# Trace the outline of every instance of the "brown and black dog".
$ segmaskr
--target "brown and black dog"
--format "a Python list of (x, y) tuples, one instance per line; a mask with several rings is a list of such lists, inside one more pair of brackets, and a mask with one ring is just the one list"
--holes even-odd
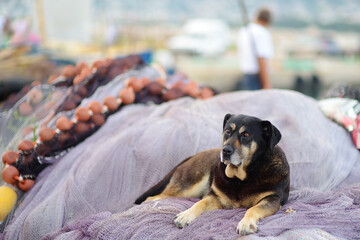
[(174, 221), (177, 227), (182, 228), (188, 225), (204, 212), (216, 209), (248, 208), (245, 215), (238, 224), (236, 231), (242, 235), (258, 232), (257, 222), (261, 219), (277, 212), (288, 199), (290, 181), (289, 166), (285, 154), (277, 144), (281, 138), (279, 130), (268, 121), (263, 121), (255, 117), (240, 115), (227, 114), (224, 119), (223, 128), (223, 149), (214, 149), (202, 152), (186, 159), (177, 166), (158, 183), (138, 198), (134, 203), (139, 204), (145, 200), (153, 200), (171, 197), (199, 197), (203, 198), (187, 210), (178, 214)]

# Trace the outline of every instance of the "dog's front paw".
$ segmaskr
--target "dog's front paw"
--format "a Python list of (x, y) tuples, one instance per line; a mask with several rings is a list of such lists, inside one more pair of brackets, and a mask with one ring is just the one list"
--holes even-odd
[(247, 219), (243, 218), (239, 223), (237, 227), (236, 232), (241, 235), (246, 235), (258, 232), (258, 228), (255, 220), (251, 219)]
[(174, 221), (175, 225), (179, 228), (182, 228), (189, 225), (196, 217), (195, 214), (192, 213), (192, 209), (191, 208), (187, 210), (180, 213), (175, 216)]

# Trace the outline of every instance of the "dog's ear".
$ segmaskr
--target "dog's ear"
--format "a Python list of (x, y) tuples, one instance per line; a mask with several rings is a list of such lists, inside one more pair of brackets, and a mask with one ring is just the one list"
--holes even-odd
[(281, 138), (281, 134), (279, 130), (268, 121), (262, 121), (263, 135), (269, 145), (270, 149), (273, 149), (278, 142), (279, 142)]
[(229, 113), (225, 115), (223, 123), (223, 130), (227, 122), (233, 115)]

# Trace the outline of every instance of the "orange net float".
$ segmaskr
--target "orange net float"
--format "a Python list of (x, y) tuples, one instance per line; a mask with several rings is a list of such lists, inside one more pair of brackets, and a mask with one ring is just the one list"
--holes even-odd
[(179, 89), (184, 92), (185, 92), (186, 86), (184, 83), (185, 82), (179, 81), (175, 82), (171, 87), (171, 89)]
[(27, 140), (21, 140), (18, 145), (18, 150), (20, 151), (24, 151), (22, 152), (28, 151), (33, 149), (35, 145), (34, 142), (31, 141), (26, 139)]
[(182, 97), (186, 94), (180, 89), (178, 88), (174, 88), (172, 89), (171, 89), (167, 91), (163, 94), (162, 99), (164, 101), (169, 101), (174, 100), (178, 98)]
[(94, 62), (93, 63), (91, 67), (93, 69), (97, 69), (101, 67), (105, 66), (105, 61), (103, 60), (98, 60)]
[(90, 110), (94, 113), (92, 114), (101, 114), (102, 112), (103, 107), (100, 102), (96, 101), (91, 101), (88, 105)]
[(71, 65), (66, 66), (63, 70), (63, 71), (61, 75), (67, 78), (74, 77), (76, 74), (76, 70), (75, 66)]
[(17, 187), (18, 185), (18, 188), (25, 192), (32, 188), (33, 184), (34, 186), (35, 181), (32, 179), (25, 179), (23, 180), (18, 182)]
[(88, 108), (84, 107), (78, 107), (75, 111), (75, 116), (78, 121), (85, 122), (89, 120), (91, 116)]
[(106, 96), (103, 101), (103, 104), (107, 107), (109, 111), (114, 111), (118, 109), (119, 105), (119, 103), (115, 97), (111, 96)]
[(56, 126), (59, 130), (64, 131), (70, 130), (73, 124), (66, 116), (61, 116), (57, 119), (56, 124)]
[(63, 110), (66, 111), (72, 110), (76, 108), (77, 104), (76, 106), (76, 103), (70, 100), (68, 100), (64, 102), (63, 105)]
[(40, 141), (43, 141), (44, 142), (52, 140), (54, 136), (57, 133), (54, 130), (48, 127), (44, 126), (45, 127), (41, 127), (39, 131), (39, 137)]
[(89, 68), (83, 68), (80, 73), (80, 77), (81, 76), (85, 78), (89, 76), (93, 73), (91, 69)]
[(78, 86), (76, 92), (78, 94), (83, 98), (87, 96), (88, 94), (88, 89), (87, 91), (86, 87), (82, 86)]
[(79, 104), (82, 100), (83, 98), (78, 94), (73, 94), (70, 98), (69, 100), (73, 101), (75, 104)]
[(120, 91), (118, 95), (118, 96), (121, 100), (123, 104), (130, 104), (134, 102), (135, 100), (135, 94), (134, 90), (130, 87), (129, 88), (125, 88)]
[(81, 75), (77, 75), (73, 80), (73, 85), (77, 85), (81, 83), (86, 77), (86, 76)]
[(80, 122), (79, 121), (76, 125), (75, 123), (74, 130), (76, 134), (81, 134), (89, 131), (91, 127), (90, 126), (88, 123)]
[(43, 94), (41, 90), (40, 92), (40, 90), (36, 88), (32, 88), (28, 93), (28, 98), (32, 104), (36, 104), (40, 103), (43, 99)]
[(32, 107), (28, 102), (24, 102), (19, 105), (19, 110), (18, 108), (20, 115), (24, 116), (28, 116), (29, 115), (33, 112), (33, 108)]
[(16, 152), (10, 150), (5, 152), (2, 155), (2, 161), (5, 165), (8, 164), (8, 165), (16, 162), (18, 156)]
[(142, 79), (134, 78), (136, 77), (132, 77), (127, 80), (127, 87), (131, 87), (134, 91), (135, 93), (140, 91), (144, 86), (144, 85), (141, 80)]
[(60, 133), (58, 136), (57, 141), (58, 139), (58, 144), (61, 145), (63, 145), (69, 138), (70, 140), (71, 135), (67, 132), (62, 132), (64, 133)]
[(152, 82), (147, 85), (147, 86), (150, 94), (155, 95), (160, 95), (162, 92), (164, 88), (160, 83), (156, 82)]
[(150, 78), (145, 77), (140, 80), (143, 86), (144, 87), (148, 85), (151, 81)]
[(105, 118), (104, 116), (99, 114), (96, 114), (91, 117), (91, 121), (93, 122), (96, 127), (102, 126), (105, 122)]
[(185, 93), (190, 96), (196, 98), (198, 97), (200, 93), (198, 88), (198, 84), (195, 82), (192, 82), (188, 83), (185, 87)]
[(11, 165), (6, 165), (4, 169), (2, 171), (1, 175), (4, 182), (11, 184), (15, 184), (16, 182), (16, 177), (18, 177), (20, 175), (19, 170), (15, 167)]
[(205, 99), (203, 100), (210, 98), (214, 96), (214, 93), (210, 88), (205, 87), (201, 88), (200, 93), (200, 95), (201, 99)]
[(78, 62), (76, 65), (75, 69), (76, 71), (76, 75), (79, 75), (81, 72), (83, 68), (89, 68), (87, 64), (88, 63), (82, 62)]

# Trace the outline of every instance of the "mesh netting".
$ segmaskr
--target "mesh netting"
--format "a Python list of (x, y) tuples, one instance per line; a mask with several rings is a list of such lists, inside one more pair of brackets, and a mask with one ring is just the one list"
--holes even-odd
[(360, 101), (360, 88), (351, 85), (341, 84), (335, 84), (324, 94), (324, 98), (333, 98), (337, 97), (342, 98), (349, 98), (354, 99), (358, 101)]
[(28, 139), (32, 139), (36, 138), (36, 131), (37, 129), (55, 116), (55, 111), (63, 102), (69, 93), (68, 88), (59, 88), (48, 85), (41, 85), (33, 88), (10, 109), (0, 114), (0, 153), (10, 149), (13, 150), (17, 150), (17, 145), (20, 140), (25, 138)]
[[(27, 139), (34, 141), (38, 138), (40, 127), (47, 126), (56, 129), (56, 120), (61, 116), (65, 116), (70, 119), (74, 118), (75, 110), (57, 112), (64, 104), (68, 98), (76, 92), (78, 86), (62, 87), (57, 87), (50, 85), (40, 85), (33, 88), (29, 91), (11, 108), (7, 111), (0, 114), (0, 151), (2, 154), (6, 150), (12, 150), (17, 151), (18, 144), (20, 140)], [(61, 136), (46, 144), (43, 144), (37, 147), (36, 151), (29, 155), (23, 154), (19, 155), (18, 161), (13, 164), (20, 172), (23, 175), (31, 176), (32, 179), (49, 164), (53, 163), (74, 146), (97, 130), (99, 128), (95, 128), (81, 134), (76, 134), (75, 130), (70, 131), (70, 137), (64, 144), (60, 140)], [(110, 84), (98, 87), (91, 97), (91, 100), (98, 100), (100, 103), (107, 95), (116, 96), (119, 91), (124, 88), (124, 81), (130, 77), (135, 77), (139, 78), (146, 77), (150, 79), (155, 79), (159, 77), (159, 73), (157, 69), (145, 66), (139, 69), (131, 70), (114, 78), (111, 85)], [(79, 105), (86, 106), (90, 100), (85, 98)], [(20, 157), (27, 158), (20, 162)], [(5, 165), (1, 162), (1, 169)]]
[[(60, 231), (65, 225), (74, 224), (81, 220), (89, 220), (104, 212), (119, 213), (133, 206), (134, 199), (162, 178), (168, 171), (185, 158), (200, 151), (221, 146), (222, 121), (226, 113), (242, 113), (269, 120), (281, 131), (283, 137), (279, 144), (287, 155), (291, 171), (291, 189), (314, 188), (320, 190), (329, 190), (341, 184), (347, 185), (359, 181), (360, 172), (359, 153), (354, 147), (350, 137), (344, 129), (326, 118), (318, 108), (316, 101), (301, 94), (283, 90), (265, 90), (267, 91), (241, 92), (222, 94), (205, 101), (192, 99), (187, 97), (159, 105), (151, 104), (134, 104), (124, 107), (118, 112), (110, 116), (100, 129), (75, 147), (61, 159), (47, 168), (39, 175), (33, 188), (25, 194), (25, 198), (16, 211), (11, 223), (5, 230), (5, 239), (39, 239), (52, 232)], [(124, 229), (117, 229), (118, 224), (110, 224), (102, 233), (101, 237), (105, 239), (113, 233), (121, 240)], [(110, 91), (117, 84), (109, 83), (104, 92)], [(89, 100), (100, 96), (95, 93)], [(207, 219), (205, 227), (212, 223)], [(170, 231), (179, 231), (175, 227)], [(127, 221), (126, 217), (120, 221)], [(135, 228), (134, 233), (140, 231)], [(111, 222), (112, 218), (106, 219)]]
[[(83, 219), (79, 221), (70, 223), (58, 232), (49, 234), (45, 239), (105, 239), (109, 240), (124, 239), (165, 239), (169, 240), (176, 239), (217, 239), (232, 240), (240, 237), (235, 230), (238, 223), (245, 214), (246, 209), (216, 210), (203, 213), (188, 226), (179, 230), (172, 221), (175, 215), (191, 207), (198, 199), (183, 199), (177, 198), (146, 202), (123, 212), (112, 214), (108, 212), (102, 212)], [(262, 239), (275, 239), (279, 240), (298, 239), (328, 240), (347, 239), (357, 239), (360, 233), (359, 225), (360, 221), (360, 184), (325, 193), (307, 189), (291, 192), (288, 203), (273, 215), (260, 220), (258, 224), (259, 232), (240, 238), (249, 240)]]

